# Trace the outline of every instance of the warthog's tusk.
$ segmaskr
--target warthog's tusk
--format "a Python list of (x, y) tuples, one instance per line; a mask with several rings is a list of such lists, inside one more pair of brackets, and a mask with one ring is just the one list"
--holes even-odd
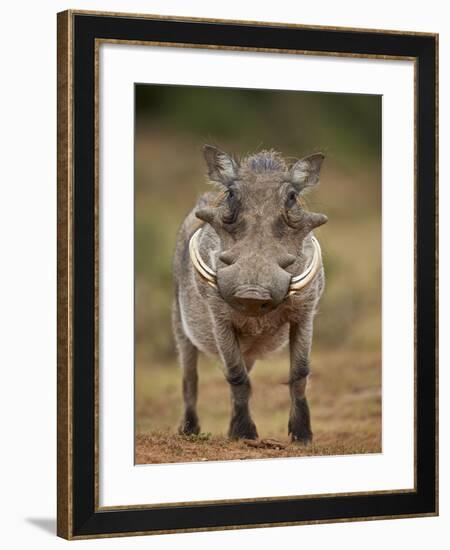
[(314, 278), (317, 273), (321, 267), (321, 248), (319, 243), (317, 239), (313, 236), (311, 236), (312, 241), (314, 248), (313, 257), (310, 264), (307, 267), (304, 272), (299, 275), (292, 277), (289, 288), (289, 294), (295, 293), (299, 291), (310, 283)]
[[(321, 266), (321, 249), (318, 240), (312, 235), (312, 241), (314, 248), (313, 257), (311, 262), (301, 274), (292, 277), (289, 288), (289, 294), (293, 294), (300, 291), (312, 281), (319, 270)], [(213, 287), (217, 287), (217, 280), (215, 271), (210, 268), (202, 259), (199, 252), (198, 241), (203, 226), (195, 231), (190, 240), (189, 245), (190, 258), (197, 271), (204, 280)]]
[(216, 274), (203, 260), (200, 255), (198, 248), (198, 240), (202, 227), (201, 227), (195, 231), (190, 240), (189, 245), (190, 258), (194, 266), (197, 270), (200, 275), (212, 286), (217, 287), (216, 278)]

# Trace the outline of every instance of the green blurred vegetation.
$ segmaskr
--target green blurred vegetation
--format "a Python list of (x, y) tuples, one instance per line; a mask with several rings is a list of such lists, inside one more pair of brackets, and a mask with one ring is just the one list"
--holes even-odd
[(287, 157), (297, 158), (318, 150), (327, 154), (319, 188), (308, 195), (307, 202), (311, 210), (327, 213), (330, 221), (317, 232), (322, 246), (326, 273), (326, 289), (315, 325), (314, 350), (379, 351), (381, 341), (381, 97), (366, 95), (149, 85), (136, 85), (135, 200), (136, 344), (137, 369), (163, 363), (174, 363), (174, 350), (170, 320), (172, 293), (171, 261), (177, 228), (202, 192), (208, 190), (201, 148), (204, 143), (214, 144), (239, 156), (265, 148), (274, 148)]

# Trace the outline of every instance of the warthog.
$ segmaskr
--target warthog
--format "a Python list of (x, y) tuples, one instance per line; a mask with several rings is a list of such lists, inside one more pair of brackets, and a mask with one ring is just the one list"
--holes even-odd
[(254, 439), (259, 437), (249, 409), (251, 387), (249, 375), (255, 361), (289, 342), (290, 346), (289, 384), (291, 401), (288, 429), (293, 441), (308, 442), (312, 439), (311, 423), (306, 391), (314, 318), (324, 286), (324, 274), (319, 245), (311, 231), (327, 221), (326, 215), (307, 211), (301, 198), (303, 192), (317, 184), (324, 155), (318, 153), (305, 157), (289, 166), (278, 152), (265, 150), (239, 160), (207, 144), (204, 151), (210, 181), (219, 186), (219, 191), (204, 194), (179, 228), (174, 258), (175, 296), (173, 307), (173, 328), (183, 375), (184, 412), (179, 429), (180, 434), (199, 434), (200, 428), (196, 408), (198, 390), (197, 359), (198, 351), (219, 356), (231, 391), (232, 407), (229, 437)]

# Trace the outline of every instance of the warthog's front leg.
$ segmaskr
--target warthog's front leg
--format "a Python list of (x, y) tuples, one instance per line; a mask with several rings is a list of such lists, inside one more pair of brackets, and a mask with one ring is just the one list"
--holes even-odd
[(177, 302), (175, 302), (173, 309), (173, 324), (174, 332), (182, 373), (182, 389), (184, 405), (184, 409), (183, 416), (179, 425), (178, 433), (185, 435), (199, 434), (200, 428), (196, 408), (197, 404), (198, 386), (197, 361), (198, 357), (198, 350), (184, 333), (181, 321)]
[(233, 439), (256, 439), (258, 436), (256, 427), (250, 415), (249, 406), (249, 400), (251, 392), (251, 387), (247, 368), (241, 353), (238, 341), (231, 325), (225, 324), (222, 326), (216, 327), (215, 336), (219, 353), (223, 363), (225, 377), (229, 384), (231, 392), (232, 413), (229, 431), (229, 436)]
[(289, 433), (294, 442), (306, 443), (312, 441), (312, 434), (309, 408), (306, 396), (307, 377), (309, 373), (309, 355), (311, 346), (312, 332), (312, 316), (305, 321), (303, 319), (301, 323), (292, 323), (290, 327), (290, 372), (289, 383), (291, 399), (291, 407), (288, 428)]

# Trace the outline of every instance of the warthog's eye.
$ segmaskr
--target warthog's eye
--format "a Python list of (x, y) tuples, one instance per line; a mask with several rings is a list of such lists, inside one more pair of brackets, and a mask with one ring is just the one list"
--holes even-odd
[(225, 211), (222, 216), (223, 223), (229, 225), (235, 223), (237, 218), (239, 207), (239, 203), (237, 194), (236, 190), (231, 187), (227, 191), (226, 198), (226, 202)]
[(293, 207), (297, 202), (298, 196), (296, 191), (292, 190), (288, 193), (286, 200), (286, 208), (289, 209)]
[(283, 217), (287, 225), (297, 230), (300, 224), (303, 217), (303, 210), (300, 204), (299, 199), (298, 192), (290, 188), (286, 196), (285, 205), (285, 209)]

